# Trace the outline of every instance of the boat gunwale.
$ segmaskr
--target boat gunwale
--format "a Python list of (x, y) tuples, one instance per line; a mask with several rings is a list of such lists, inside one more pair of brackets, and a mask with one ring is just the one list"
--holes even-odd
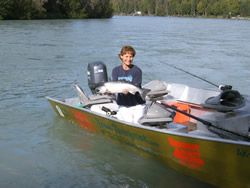
[(176, 132), (170, 131), (166, 129), (161, 129), (148, 126), (144, 126), (142, 125), (138, 126), (137, 124), (131, 123), (117, 119), (110, 117), (109, 116), (94, 112), (88, 109), (76, 106), (73, 105), (63, 101), (47, 96), (46, 97), (47, 100), (62, 104), (62, 105), (71, 107), (72, 108), (85, 112), (108, 119), (112, 121), (118, 122), (128, 126), (146, 130), (167, 134), (178, 136), (182, 136), (184, 137), (198, 139), (206, 141), (210, 141), (222, 143), (229, 144), (241, 145), (250, 146), (250, 142), (244, 141), (239, 140), (239, 141), (220, 138), (207, 137), (196, 135), (190, 135), (186, 133)]

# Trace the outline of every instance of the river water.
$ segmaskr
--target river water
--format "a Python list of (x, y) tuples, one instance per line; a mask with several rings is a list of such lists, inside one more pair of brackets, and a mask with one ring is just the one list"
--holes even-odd
[(120, 63), (117, 55), (122, 45), (129, 44), (134, 46), (137, 52), (134, 62), (143, 69), (143, 83), (155, 79), (162, 79), (174, 82), (189, 84), (199, 87), (213, 87), (207, 83), (166, 65), (166, 63), (174, 65), (216, 84), (230, 84), (235, 88), (246, 94), (250, 92), (250, 22), (241, 20), (205, 19), (165, 17), (122, 17), (116, 16), (111, 19), (81, 20), (47, 20), (25, 21), (0, 21), (0, 28), (0, 152), (0, 187), (26, 188), (35, 187), (59, 188), (64, 187), (182, 187), (212, 187), (207, 184), (169, 169), (147, 156), (141, 154), (122, 143), (115, 142), (105, 137), (88, 133), (77, 126), (57, 117), (44, 97), (48, 96), (62, 98), (74, 96), (73, 83), (79, 83), (83, 88), (88, 89), (86, 70), (87, 64), (94, 61), (102, 61), (106, 63), (110, 75), (111, 68)]

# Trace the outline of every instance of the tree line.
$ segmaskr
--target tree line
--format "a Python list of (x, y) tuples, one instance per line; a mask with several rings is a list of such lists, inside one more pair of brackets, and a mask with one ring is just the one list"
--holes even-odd
[(112, 17), (113, 13), (112, 5), (110, 0), (0, 0), (0, 19), (47, 19), (80, 18), (108, 18)]
[(245, 17), (250, 16), (250, 0), (112, 0), (113, 8), (116, 14), (132, 14), (136, 11), (141, 11), (145, 15), (169, 16), (201, 16), (208, 17), (212, 16), (217, 17), (226, 17), (241, 16)]
[(233, 17), (235, 16), (250, 17), (250, 0), (0, 0), (0, 19), (50, 19), (85, 18), (108, 18), (112, 17), (113, 13), (118, 14), (124, 14), (128, 15), (140, 10), (143, 15), (170, 16), (201, 16), (208, 17), (212, 16), (217, 17)]

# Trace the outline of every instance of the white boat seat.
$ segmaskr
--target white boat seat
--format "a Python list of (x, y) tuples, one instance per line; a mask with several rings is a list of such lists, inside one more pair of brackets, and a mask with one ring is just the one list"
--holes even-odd
[(84, 92), (81, 87), (76, 84), (74, 86), (78, 95), (80, 102), (83, 108), (84, 107), (90, 107), (90, 106), (98, 104), (111, 103), (113, 102), (113, 97), (108, 95), (95, 95), (88, 97)]

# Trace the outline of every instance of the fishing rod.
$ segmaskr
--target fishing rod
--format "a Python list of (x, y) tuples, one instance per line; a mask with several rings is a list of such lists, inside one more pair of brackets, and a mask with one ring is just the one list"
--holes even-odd
[(201, 77), (189, 72), (185, 70), (175, 66), (176, 65), (169, 64), (165, 62), (163, 63), (173, 68), (186, 73), (194, 77), (206, 82), (218, 88), (220, 88), (220, 86), (209, 81)]
[[(215, 129), (223, 131), (242, 139), (246, 141), (250, 141), (250, 138), (246, 136), (239, 134), (229, 130), (219, 127), (216, 126), (210, 122), (193, 115), (185, 112), (181, 110), (180, 111), (177, 107), (169, 105), (163, 102), (159, 101), (156, 101), (159, 103), (163, 105), (168, 108), (169, 108), (186, 116), (196, 120), (200, 122), (209, 127), (211, 127)], [(215, 131), (217, 134), (221, 134), (219, 133)]]

